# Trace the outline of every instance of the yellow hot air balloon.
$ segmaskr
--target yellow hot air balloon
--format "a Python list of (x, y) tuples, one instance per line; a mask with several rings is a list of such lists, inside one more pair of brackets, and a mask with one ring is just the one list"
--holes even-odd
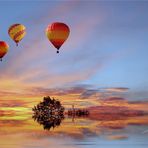
[(26, 27), (24, 25), (20, 24), (14, 24), (10, 26), (8, 32), (8, 33), (11, 38), (16, 44), (18, 47), (18, 43), (23, 39), (26, 34)]
[(45, 32), (47, 37), (49, 40), (54, 46), (57, 50), (57, 53), (59, 53), (59, 50), (60, 48), (67, 39), (69, 35), (70, 31), (69, 27), (67, 27), (69, 26), (65, 24), (60, 22), (55, 22), (51, 24), (47, 27)]
[(2, 41), (0, 41), (0, 61), (2, 61), (2, 59), (8, 51), (9, 46), (6, 42)]

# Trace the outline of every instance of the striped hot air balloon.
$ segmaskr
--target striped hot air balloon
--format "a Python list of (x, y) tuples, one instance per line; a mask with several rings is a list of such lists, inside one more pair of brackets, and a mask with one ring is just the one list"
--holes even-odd
[(18, 43), (23, 39), (26, 34), (26, 27), (24, 25), (20, 24), (14, 24), (10, 26), (8, 32), (8, 33), (11, 38), (16, 44), (18, 47)]
[(49, 40), (54, 46), (57, 50), (57, 53), (59, 53), (59, 50), (62, 45), (67, 39), (69, 35), (70, 31), (69, 27), (65, 24), (60, 22), (56, 22), (51, 24), (46, 28), (46, 35)]
[(6, 42), (2, 41), (0, 41), (0, 59), (2, 62), (2, 59), (6, 54), (8, 51), (9, 46)]

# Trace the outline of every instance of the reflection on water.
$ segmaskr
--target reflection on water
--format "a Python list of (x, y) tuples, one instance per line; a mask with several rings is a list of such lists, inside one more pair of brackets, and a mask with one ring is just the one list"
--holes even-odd
[[(58, 121), (48, 118), (49, 122), (46, 121), (44, 126), (44, 120), (42, 123), (41, 119), (36, 119), (40, 124), (38, 122), (34, 122), (30, 113), (25, 113), (27, 114), (13, 116), (5, 115), (1, 115), (0, 120), (0, 148), (40, 148), (42, 147), (47, 148), (51, 147), (56, 148), (87, 148), (91, 147), (96, 148), (99, 146), (102, 148), (109, 148), (111, 147), (116, 148), (120, 147), (135, 148), (146, 148), (148, 144), (147, 140), (148, 136), (148, 132), (146, 132), (148, 129), (148, 116), (146, 115), (126, 117), (119, 116), (116, 114), (110, 114), (111, 118), (107, 115), (99, 114), (91, 114), (87, 117), (83, 118), (84, 117), (78, 117), (73, 120), (71, 117), (65, 116), (65, 119), (62, 119), (58, 127), (53, 129), (47, 130), (43, 130), (42, 126), (49, 127), (54, 124), (54, 128), (58, 122)], [(51, 123), (55, 121), (57, 123)]]
[[(109, 120), (105, 120), (91, 119), (91, 117), (85, 118), (75, 118), (74, 123), (71, 118), (66, 117), (58, 127), (54, 129), (49, 131), (42, 128), (38, 123), (33, 121), (29, 115), (28, 118), (20, 120), (16, 119), (10, 120), (8, 116), (6, 120), (0, 120), (0, 126), (4, 128), (0, 128), (0, 148), (32, 148), (37, 147), (35, 148), (45, 147), (45, 148), (50, 146), (58, 148), (63, 147), (63, 148), (68, 147), (88, 147), (90, 146), (96, 148), (99, 144), (102, 147), (111, 147), (109, 146), (118, 147), (122, 144), (132, 147), (135, 145), (135, 147), (146, 147), (148, 135), (147, 133), (144, 134), (142, 133), (148, 129), (148, 116), (135, 117), (131, 117), (126, 119)], [(9, 141), (8, 143), (8, 139), (10, 139)], [(58, 142), (57, 140), (58, 137)]]
[(33, 116), (34, 120), (35, 120), (41, 125), (43, 125), (43, 128), (47, 130), (50, 130), (51, 128), (55, 129), (53, 128), (60, 126), (61, 123), (64, 118), (64, 116), (56, 116), (52, 117), (52, 116), (48, 118), (40, 117)]

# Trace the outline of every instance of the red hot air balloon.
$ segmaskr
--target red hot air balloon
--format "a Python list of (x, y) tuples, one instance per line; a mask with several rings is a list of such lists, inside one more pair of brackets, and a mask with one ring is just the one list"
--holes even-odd
[(51, 24), (47, 27), (46, 31), (46, 35), (49, 40), (54, 46), (57, 50), (57, 53), (59, 53), (59, 50), (62, 45), (67, 39), (69, 35), (70, 31), (69, 27), (65, 24), (60, 22), (56, 22)]
[(0, 61), (2, 61), (2, 59), (8, 51), (9, 46), (6, 42), (2, 41), (0, 41)]

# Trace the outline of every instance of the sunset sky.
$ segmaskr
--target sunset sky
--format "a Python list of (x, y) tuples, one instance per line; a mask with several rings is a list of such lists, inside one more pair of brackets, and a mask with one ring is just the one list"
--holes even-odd
[[(116, 148), (123, 147), (147, 148), (148, 128), (148, 53), (148, 1), (140, 0), (107, 0), (49, 0), (0, 0), (0, 41), (4, 41), (8, 43), (10, 47), (7, 54), (0, 63), (0, 148), (39, 148), (43, 147), (70, 148), (87, 148), (91, 145), (92, 148), (96, 148), (101, 145), (104, 148)], [(76, 118), (74, 122), (72, 118), (68, 117), (65, 112), (65, 118), (59, 127), (49, 131), (45, 131), (42, 126), (32, 119), (32, 108), (38, 103), (43, 100), (43, 96), (50, 96), (60, 100), (66, 111), (74, 104), (76, 108), (87, 108), (90, 114), (85, 118)], [(45, 34), (46, 27), (53, 22), (62, 22), (67, 24), (70, 29), (70, 36), (60, 49), (59, 55), (54, 47), (48, 40)], [(8, 36), (8, 29), (11, 25), (17, 23), (25, 25), (27, 34), (17, 48), (15, 42)]]
[[(91, 2), (87, 1), (85, 3), (81, 1), (26, 1), (0, 1), (0, 10), (3, 12), (0, 24), (0, 40), (6, 41), (10, 47), (8, 53), (0, 64), (0, 96), (1, 100), (6, 100), (10, 101), (14, 100), (27, 101), (38, 99), (45, 95), (56, 96), (69, 100), (74, 97), (74, 101), (81, 101), (90, 97), (92, 97), (90, 104), (97, 99), (100, 99), (113, 96), (123, 97), (129, 100), (135, 101), (138, 100), (143, 101), (147, 100), (148, 94), (148, 82), (147, 78), (148, 72), (148, 61), (147, 57), (148, 53), (148, 46), (147, 42), (148, 36), (148, 21), (147, 17), (148, 11), (148, 3), (138, 1), (132, 2), (110, 1), (95, 1)], [(60, 54), (56, 54), (56, 50), (46, 37), (45, 32), (46, 27), (51, 23), (56, 21), (65, 23), (69, 26), (71, 31), (68, 39), (60, 50)], [(10, 25), (15, 23), (20, 23), (25, 25), (27, 29), (27, 34), (17, 48), (13, 41), (9, 37), (7, 32)]]

